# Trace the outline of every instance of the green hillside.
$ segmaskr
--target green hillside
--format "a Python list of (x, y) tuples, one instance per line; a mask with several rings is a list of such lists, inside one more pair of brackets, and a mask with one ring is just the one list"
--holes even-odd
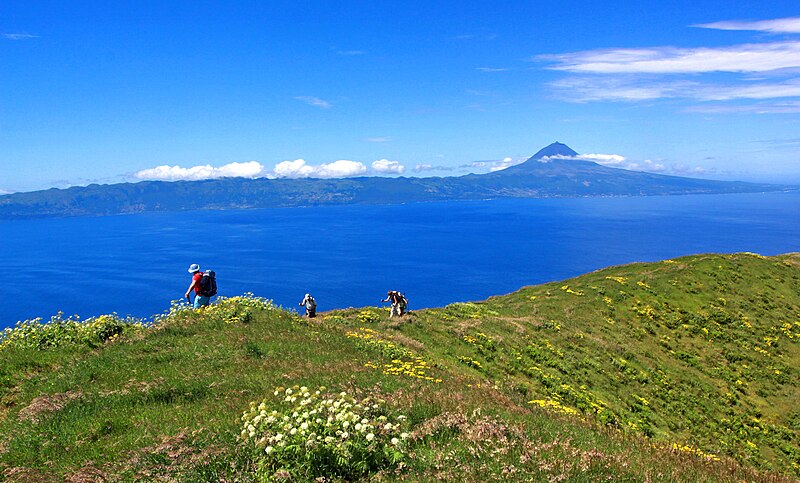
[(12, 481), (464, 481), (797, 481), (800, 469), (800, 253), (772, 257), (740, 254), (694, 256), (661, 262), (614, 267), (558, 283), (530, 287), (485, 301), (417, 311), (399, 319), (388, 319), (388, 310), (373, 307), (332, 311), (309, 321), (250, 295), (222, 300), (207, 310), (193, 311), (179, 305), (150, 325), (109, 315), (84, 321), (56, 317), (47, 323), (29, 322), (0, 334), (0, 480)]

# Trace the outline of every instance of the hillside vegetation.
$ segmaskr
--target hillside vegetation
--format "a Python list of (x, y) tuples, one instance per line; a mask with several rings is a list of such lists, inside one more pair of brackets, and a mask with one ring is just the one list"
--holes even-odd
[(179, 305), (150, 324), (109, 315), (84, 321), (56, 317), (44, 324), (34, 320), (4, 332), (0, 339), (0, 476), (8, 481), (454, 481), (797, 481), (800, 469), (800, 253), (765, 258), (754, 254), (692, 256), (660, 262), (613, 267), (562, 282), (524, 288), (509, 295), (417, 311), (399, 319), (389, 319), (387, 310), (373, 307), (338, 310), (307, 320), (251, 295), (220, 300), (209, 309), (194, 311)]

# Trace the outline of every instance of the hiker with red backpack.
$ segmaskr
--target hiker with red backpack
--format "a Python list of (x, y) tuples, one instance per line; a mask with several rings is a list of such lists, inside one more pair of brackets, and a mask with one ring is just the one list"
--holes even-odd
[[(188, 271), (192, 276), (192, 280), (184, 296), (195, 309), (210, 305), (210, 298), (217, 294), (217, 289), (215, 277), (215, 272), (211, 270), (207, 270), (202, 273), (198, 264), (191, 264)], [(190, 294), (193, 290), (195, 294), (194, 303), (190, 298)]]

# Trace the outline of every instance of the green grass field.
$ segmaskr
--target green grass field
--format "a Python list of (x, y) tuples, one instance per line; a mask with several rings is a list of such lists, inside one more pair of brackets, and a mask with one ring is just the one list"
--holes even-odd
[(57, 317), (45, 324), (30, 323), (0, 334), (0, 478), (9, 481), (588, 481), (797, 481), (800, 468), (800, 253), (767, 258), (752, 254), (694, 256), (661, 262), (613, 267), (565, 281), (527, 288), (480, 302), (457, 303), (390, 319), (386, 309), (371, 307), (333, 311), (308, 321), (251, 295), (224, 299), (206, 310), (194, 311), (178, 306), (152, 324), (106, 316), (82, 322)]

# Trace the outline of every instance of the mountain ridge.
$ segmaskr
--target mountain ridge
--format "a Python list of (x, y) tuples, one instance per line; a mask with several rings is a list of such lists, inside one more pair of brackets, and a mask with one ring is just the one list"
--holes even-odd
[(203, 209), (234, 209), (351, 204), (389, 204), (414, 202), (522, 197), (527, 198), (558, 197), (634, 196), (733, 193), (779, 191), (798, 187), (757, 183), (718, 181), (653, 174), (608, 167), (586, 160), (570, 159), (578, 154), (563, 143), (553, 143), (539, 151), (524, 163), (486, 174), (471, 174), (455, 177), (418, 178), (414, 177), (365, 177), (330, 179), (309, 178), (303, 179), (227, 178), (193, 181), (148, 181), (56, 189), (0, 195), (0, 219), (39, 217), (124, 214), (151, 211), (179, 211)]
[(577, 156), (578, 153), (565, 144), (556, 141), (541, 149), (527, 160), (538, 160), (545, 157), (562, 156), (570, 157)]

